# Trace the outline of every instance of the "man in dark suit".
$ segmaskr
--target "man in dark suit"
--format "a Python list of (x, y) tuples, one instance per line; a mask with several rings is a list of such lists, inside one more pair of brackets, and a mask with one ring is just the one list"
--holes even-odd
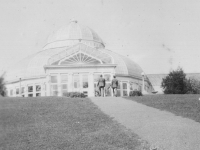
[(113, 96), (116, 96), (117, 98), (117, 94), (118, 80), (117, 81), (116, 76), (113, 76), (113, 79), (111, 84), (113, 91)]
[(98, 81), (98, 84), (97, 84), (99, 88), (101, 95), (101, 97), (104, 97), (104, 93), (105, 83), (106, 85), (105, 80), (102, 76), (101, 74), (100, 77)]

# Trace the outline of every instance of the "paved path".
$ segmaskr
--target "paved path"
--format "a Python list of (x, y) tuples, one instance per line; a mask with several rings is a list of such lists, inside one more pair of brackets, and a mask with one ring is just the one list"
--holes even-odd
[(110, 97), (108, 98), (91, 98), (92, 102), (99, 106), (101, 110), (110, 116), (115, 118), (118, 122), (130, 129), (135, 133), (139, 135), (142, 139), (147, 140), (151, 145), (155, 145), (161, 149), (170, 150), (200, 150), (200, 123), (195, 122), (195, 121), (177, 116), (171, 113), (146, 106), (133, 101), (122, 98), (114, 98)]

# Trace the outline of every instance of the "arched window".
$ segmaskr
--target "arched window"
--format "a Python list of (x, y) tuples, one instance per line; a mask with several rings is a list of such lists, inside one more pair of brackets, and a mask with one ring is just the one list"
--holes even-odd
[(66, 65), (81, 64), (101, 64), (101, 61), (94, 58), (93, 57), (83, 53), (78, 53), (74, 55), (65, 59), (60, 61), (59, 64), (62, 65)]

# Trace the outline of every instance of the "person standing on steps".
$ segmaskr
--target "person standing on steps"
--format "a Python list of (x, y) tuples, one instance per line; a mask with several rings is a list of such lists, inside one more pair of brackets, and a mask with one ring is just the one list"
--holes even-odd
[(101, 78), (99, 78), (97, 86), (99, 87), (99, 89), (101, 97), (104, 97), (105, 95), (105, 90), (104, 92), (105, 84), (106, 86), (105, 80), (102, 76), (101, 74), (100, 77)]
[(113, 96), (116, 96), (117, 98), (117, 94), (118, 80), (117, 81), (116, 76), (114, 74), (112, 81), (111, 86), (113, 90)]

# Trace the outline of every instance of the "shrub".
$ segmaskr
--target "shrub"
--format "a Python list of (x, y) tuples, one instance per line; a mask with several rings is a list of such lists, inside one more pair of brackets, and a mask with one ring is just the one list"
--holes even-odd
[(189, 78), (187, 81), (187, 94), (200, 94), (200, 81), (198, 80), (193, 78)]
[(164, 89), (164, 93), (167, 94), (185, 94), (187, 91), (187, 82), (186, 75), (181, 68), (179, 68), (175, 71), (171, 71), (166, 77), (162, 79), (161, 87)]
[(129, 94), (130, 97), (137, 96), (142, 96), (142, 92), (137, 90), (133, 90), (135, 91), (130, 91)]
[(179, 68), (175, 71), (171, 71), (165, 78), (163, 78), (161, 86), (164, 90), (164, 93), (167, 94), (200, 94), (200, 81), (196, 79), (192, 78), (187, 79), (186, 76), (186, 75), (181, 68)]
[(4, 77), (5, 73), (4, 74), (0, 76), (0, 95), (2, 96), (6, 96), (6, 89), (4, 81)]
[(65, 92), (67, 93), (63, 93), (63, 97), (64, 96), (72, 98), (77, 98), (77, 97), (81, 98), (85, 98), (86, 97), (83, 93), (77, 92)]

